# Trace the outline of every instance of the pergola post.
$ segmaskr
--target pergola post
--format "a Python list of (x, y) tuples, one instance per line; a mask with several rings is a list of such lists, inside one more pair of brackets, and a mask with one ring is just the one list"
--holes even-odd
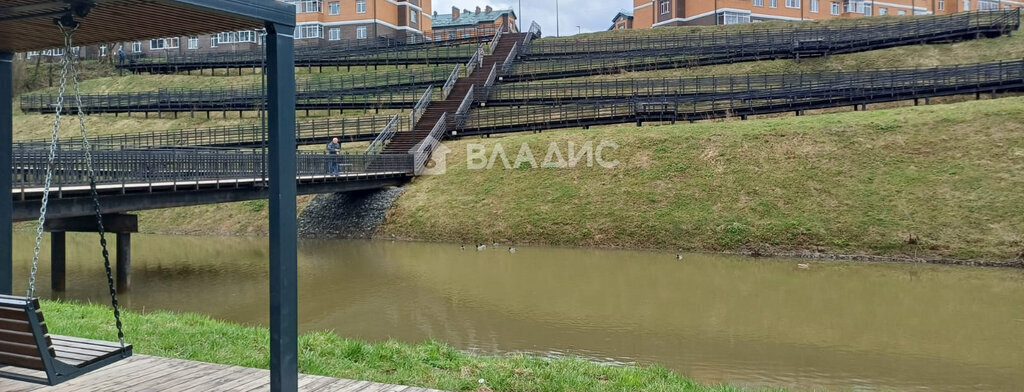
[(298, 391), (298, 373), (297, 256), (296, 196), (295, 103), (294, 27), (269, 22), (266, 26), (268, 98), (268, 143), (270, 266), (270, 336), (271, 392)]
[(13, 199), (8, 191), (12, 189), (13, 119), (13, 60), (14, 54), (10, 52), (0, 52), (0, 189), (4, 190), (6, 196), (0, 197), (0, 294), (11, 295), (12, 291), (13, 265), (12, 254)]

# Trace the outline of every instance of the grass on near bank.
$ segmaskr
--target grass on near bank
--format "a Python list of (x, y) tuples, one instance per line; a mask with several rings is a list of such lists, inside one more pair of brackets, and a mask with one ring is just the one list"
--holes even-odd
[[(571, 358), (550, 360), (523, 355), (485, 356), (466, 354), (438, 342), (410, 345), (394, 341), (374, 343), (342, 338), (331, 332), (316, 332), (301, 335), (299, 341), (300, 373), (458, 391), (514, 391), (531, 392), (556, 391), (739, 391), (735, 388), (703, 386), (658, 366), (607, 366)], [(123, 314), (126, 335), (136, 354), (141, 354), (259, 368), (269, 368), (269, 331), (265, 328), (238, 325), (219, 321), (197, 314), (179, 314), (159, 311), (143, 314), (128, 311)], [(116, 337), (112, 314), (106, 306), (46, 301), (43, 307), (51, 333), (106, 340)]]
[[(430, 241), (525, 243), (594, 247), (656, 248), (669, 250), (791, 252), (818, 251), (903, 257), (944, 258), (1013, 262), (1024, 257), (1024, 156), (1024, 97), (952, 104), (745, 121), (709, 122), (638, 128), (628, 126), (514, 135), (501, 138), (460, 140), (449, 144), (448, 174), (416, 179), (392, 210), (382, 234)], [(515, 161), (523, 143), (528, 145), (541, 165), (553, 142), (566, 158), (569, 143), (611, 141), (621, 147), (605, 151), (605, 158), (622, 163), (615, 168), (529, 168), (528, 163), (507, 171), (499, 161), (493, 170), (467, 170), (467, 145), (478, 143), (486, 146), (488, 158), (500, 142), (506, 150), (509, 161)]]

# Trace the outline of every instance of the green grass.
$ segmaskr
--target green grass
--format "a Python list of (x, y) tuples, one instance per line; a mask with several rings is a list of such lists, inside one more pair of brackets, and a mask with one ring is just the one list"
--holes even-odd
[[(447, 144), (452, 150), (447, 175), (418, 178), (393, 208), (382, 234), (414, 239), (468, 243), (490, 241), (596, 247), (656, 248), (665, 250), (794, 252), (817, 251), (903, 257), (944, 258), (1011, 262), (1024, 254), (1024, 168), (1023, 97), (952, 104), (745, 121), (711, 122), (640, 128), (629, 126), (462, 140)], [(542, 162), (551, 143), (557, 143), (565, 156), (569, 140), (577, 143), (611, 141), (621, 146), (608, 154), (622, 163), (614, 169), (579, 167), (572, 169), (467, 170), (467, 144), (479, 143), (489, 147), (502, 142), (511, 161), (525, 142)]]
[(990, 39), (984, 38), (948, 44), (904, 46), (880, 50), (830, 56), (822, 58), (813, 58), (796, 61), (791, 59), (751, 62), (651, 71), (637, 72), (563, 79), (558, 81), (589, 80), (609, 80), (643, 78), (663, 78), (743, 74), (783, 73), (872, 70), (882, 68), (901, 68), (930, 67), (1009, 60), (1018, 60), (1024, 57), (1024, 37), (1020, 34)]
[[(299, 339), (299, 363), (301, 373), (459, 391), (736, 391), (740, 389), (724, 386), (703, 386), (658, 366), (607, 366), (573, 358), (547, 359), (523, 355), (485, 356), (466, 354), (439, 342), (430, 342), (414, 345), (393, 341), (374, 343), (342, 338), (330, 331), (302, 334)], [(144, 314), (123, 312), (127, 340), (134, 345), (134, 353), (257, 368), (269, 368), (269, 333), (266, 328), (238, 325), (214, 320), (206, 316), (158, 311)], [(43, 306), (51, 333), (109, 340), (116, 336), (111, 312), (104, 306), (46, 301)]]

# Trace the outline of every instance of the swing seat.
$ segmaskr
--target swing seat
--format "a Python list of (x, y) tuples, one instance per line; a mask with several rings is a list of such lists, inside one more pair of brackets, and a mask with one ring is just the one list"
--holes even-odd
[(61, 336), (49, 334), (37, 299), (13, 296), (0, 295), (0, 377), (49, 385), (55, 385), (129, 357), (133, 351), (131, 345), (126, 345), (123, 353), (118, 343)]

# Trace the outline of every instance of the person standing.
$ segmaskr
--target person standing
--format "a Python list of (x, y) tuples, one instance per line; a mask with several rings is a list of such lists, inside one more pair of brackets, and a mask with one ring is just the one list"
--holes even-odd
[(337, 160), (337, 156), (339, 153), (341, 148), (340, 143), (338, 138), (333, 138), (331, 142), (327, 144), (327, 151), (330, 156), (328, 159), (328, 173), (336, 175), (340, 173)]
[(123, 66), (125, 64), (126, 56), (124, 51), (123, 50), (123, 46), (121, 46), (118, 51), (117, 53), (119, 60), (119, 65)]

